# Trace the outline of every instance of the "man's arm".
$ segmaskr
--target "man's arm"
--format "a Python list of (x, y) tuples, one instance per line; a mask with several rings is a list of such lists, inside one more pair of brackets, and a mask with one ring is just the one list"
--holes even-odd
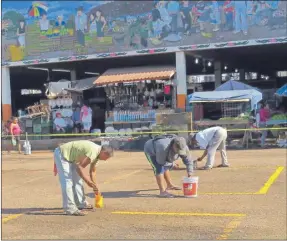
[(76, 166), (76, 170), (80, 177), (85, 181), (87, 185), (94, 189), (96, 188), (96, 186), (93, 182), (90, 177), (89, 177), (85, 174), (84, 173), (84, 169), (89, 163), (90, 165), (91, 160), (87, 157), (81, 157), (81, 159), (80, 157), (78, 161), (77, 159)]
[(179, 157), (181, 158), (183, 162), (186, 166), (188, 177), (190, 177), (192, 175), (194, 167), (193, 166), (193, 160), (191, 160), (191, 155), (189, 153), (189, 149), (187, 145), (186, 148), (186, 152), (189, 154), (182, 156)]
[(96, 182), (96, 162), (92, 162), (90, 166), (89, 174), (90, 176), (91, 181), (94, 183), (94, 187), (93, 188), (95, 193), (97, 194), (99, 191), (98, 186)]
[(208, 145), (203, 153), (203, 155), (197, 159), (197, 161), (201, 161), (205, 158), (208, 153)]

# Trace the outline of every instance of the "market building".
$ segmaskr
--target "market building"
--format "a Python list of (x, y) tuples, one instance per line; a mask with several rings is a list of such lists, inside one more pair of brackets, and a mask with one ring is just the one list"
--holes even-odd
[[(103, 132), (108, 128), (130, 131), (137, 129), (149, 129), (155, 121), (157, 113), (168, 113), (188, 110), (190, 106), (187, 95), (200, 91), (212, 91), (228, 80), (236, 80), (262, 90), (262, 99), (269, 99), (271, 105), (275, 91), (286, 83), (286, 66), (287, 40), (286, 1), (130, 1), (38, 2), (26, 1), (20, 2), (2, 1), (2, 120), (6, 121), (13, 115), (41, 116), (41, 120), (25, 123), (29, 133), (51, 133), (51, 127), (47, 122), (52, 121), (52, 128), (55, 132), (55, 118), (63, 118), (66, 122), (65, 129), (73, 119), (76, 107), (85, 108), (92, 113), (94, 120), (90, 129)], [(51, 110), (45, 109), (46, 104)], [(42, 119), (46, 119), (45, 126)]]

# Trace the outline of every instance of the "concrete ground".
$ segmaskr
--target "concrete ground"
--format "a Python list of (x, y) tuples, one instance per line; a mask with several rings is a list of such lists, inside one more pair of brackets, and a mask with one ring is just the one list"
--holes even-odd
[[(286, 239), (286, 150), (280, 149), (228, 151), (231, 168), (215, 168), (210, 171), (195, 171), (199, 178), (199, 194), (197, 198), (183, 198), (181, 190), (174, 193), (180, 196), (172, 199), (161, 199), (156, 196), (158, 192), (151, 168), (145, 158), (143, 153), (133, 152), (117, 152), (112, 159), (98, 166), (98, 180), (100, 189), (104, 196), (105, 207), (89, 213), (86, 217), (64, 216), (61, 209), (61, 193), (58, 178), (53, 176), (53, 160), (52, 152), (35, 152), (30, 156), (14, 154), (2, 156), (2, 239), (9, 239)], [(174, 184), (181, 185), (182, 178), (185, 174), (184, 165), (180, 163), (182, 169), (171, 172)], [(86, 191), (89, 201), (93, 203), (91, 190), (86, 186)], [(217, 152), (217, 164), (220, 164), (220, 156)], [(194, 155), (199, 155), (200, 151), (196, 151)]]

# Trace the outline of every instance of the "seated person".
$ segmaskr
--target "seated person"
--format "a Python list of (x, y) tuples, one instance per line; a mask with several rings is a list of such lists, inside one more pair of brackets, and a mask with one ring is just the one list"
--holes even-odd
[(54, 119), (54, 123), (56, 131), (59, 132), (66, 132), (67, 124), (64, 118), (62, 118), (61, 113), (57, 112), (59, 113), (56, 113), (56, 118)]

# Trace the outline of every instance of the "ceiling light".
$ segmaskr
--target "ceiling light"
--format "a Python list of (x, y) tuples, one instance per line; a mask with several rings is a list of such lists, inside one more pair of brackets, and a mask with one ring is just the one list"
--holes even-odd
[(29, 69), (36, 70), (40, 70), (47, 71), (50, 70), (46, 68), (32, 67), (26, 67)]
[(213, 65), (212, 64), (209, 60), (208, 65), (209, 67)]
[(71, 70), (59, 69), (52, 69), (52, 71), (57, 72), (71, 72)]
[(197, 57), (195, 60), (196, 65), (197, 64), (199, 63), (199, 59)]
[(84, 72), (85, 74), (92, 75), (101, 75), (99, 73), (91, 72)]
[(224, 68), (226, 71), (228, 67), (225, 65)]
[(238, 69), (235, 69), (236, 74), (238, 71)]

